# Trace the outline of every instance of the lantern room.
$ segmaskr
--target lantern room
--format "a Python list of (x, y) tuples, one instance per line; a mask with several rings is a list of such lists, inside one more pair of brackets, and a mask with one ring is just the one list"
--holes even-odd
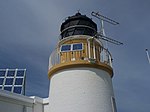
[(69, 36), (78, 35), (85, 35), (94, 36), (96, 34), (97, 30), (97, 25), (89, 18), (85, 15), (81, 15), (79, 12), (74, 15), (70, 17), (68, 17), (68, 19), (63, 23), (62, 23), (60, 31), (61, 31), (61, 39), (62, 39)]

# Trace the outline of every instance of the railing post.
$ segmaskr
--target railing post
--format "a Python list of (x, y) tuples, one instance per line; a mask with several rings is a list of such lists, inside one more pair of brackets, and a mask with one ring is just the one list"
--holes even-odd
[(88, 40), (88, 54), (89, 54), (88, 58), (90, 59), (91, 57), (90, 46), (90, 42), (88, 38), (87, 42)]
[(94, 59), (96, 59), (96, 55), (95, 48), (95, 43), (93, 39), (93, 49)]

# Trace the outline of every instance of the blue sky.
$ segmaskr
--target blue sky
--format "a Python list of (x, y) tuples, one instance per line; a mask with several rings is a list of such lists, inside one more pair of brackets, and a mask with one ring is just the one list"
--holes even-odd
[[(149, 99), (150, 89), (149, 85), (150, 79), (150, 65), (148, 62), (145, 51), (146, 48), (150, 49), (150, 13), (149, 15), (150, 7), (150, 0), (115, 0), (111, 1), (107, 0), (44, 0), (0, 0), (0, 68), (26, 68), (27, 70), (26, 95), (33, 95), (43, 97), (47, 97), (48, 95), (49, 81), (47, 76), (48, 68), (48, 59), (50, 54), (55, 47), (57, 43), (60, 32), (59, 29), (61, 24), (66, 17), (73, 15), (80, 9), (80, 12), (92, 18), (93, 17), (89, 14), (93, 11), (98, 11), (107, 16), (118, 21), (120, 24), (117, 26), (112, 26), (106, 23), (105, 26), (105, 31), (107, 36), (110, 36), (124, 43), (124, 46), (117, 46), (109, 44), (109, 49), (113, 56), (113, 63), (114, 73), (113, 82), (118, 112), (146, 112), (150, 111), (150, 103)], [(92, 19), (98, 23), (98, 21), (94, 18)]]

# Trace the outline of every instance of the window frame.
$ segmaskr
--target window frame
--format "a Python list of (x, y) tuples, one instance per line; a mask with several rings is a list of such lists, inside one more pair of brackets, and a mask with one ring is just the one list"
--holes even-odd
[[(71, 44), (63, 44), (62, 46), (61, 44), (60, 51), (61, 52), (67, 52), (71, 51)], [(68, 50), (62, 51), (62, 47), (67, 45), (70, 45), (70, 50)]]
[[(83, 49), (83, 43), (75, 43), (73, 44), (72, 45), (72, 51), (78, 51), (82, 51)], [(74, 50), (73, 47), (74, 45), (78, 45), (76, 44), (81, 44), (82, 45), (82, 49), (76, 49)]]
[[(84, 43), (75, 43), (71, 44), (65, 44), (61, 45), (60, 50), (60, 52), (63, 52), (61, 53), (65, 52), (69, 52), (78, 51), (82, 51), (84, 47), (83, 44)], [(77, 44), (81, 44), (82, 45), (82, 49), (73, 49), (73, 46)], [(62, 47), (66, 45), (70, 45), (70, 50), (68, 50), (62, 51)]]

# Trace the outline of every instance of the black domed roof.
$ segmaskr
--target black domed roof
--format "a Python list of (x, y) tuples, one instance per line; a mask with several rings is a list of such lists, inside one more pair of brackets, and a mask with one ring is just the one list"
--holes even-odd
[(61, 33), (61, 39), (62, 39), (69, 36), (78, 35), (86, 35), (93, 36), (95, 35), (97, 31), (97, 27), (96, 23), (95, 23), (89, 18), (85, 15), (80, 15), (82, 14), (78, 12), (77, 14), (76, 12), (76, 14), (72, 16), (67, 18), (65, 21), (66, 22), (63, 22), (60, 29)]
[(82, 14), (78, 12), (78, 13), (75, 14), (75, 15), (68, 17), (67, 21), (66, 19), (64, 23), (62, 23), (60, 31), (62, 32), (64, 29), (70, 26), (77, 25), (86, 25), (93, 28), (97, 31), (97, 27), (96, 23), (93, 22), (92, 19), (89, 18), (85, 15), (80, 15)]

